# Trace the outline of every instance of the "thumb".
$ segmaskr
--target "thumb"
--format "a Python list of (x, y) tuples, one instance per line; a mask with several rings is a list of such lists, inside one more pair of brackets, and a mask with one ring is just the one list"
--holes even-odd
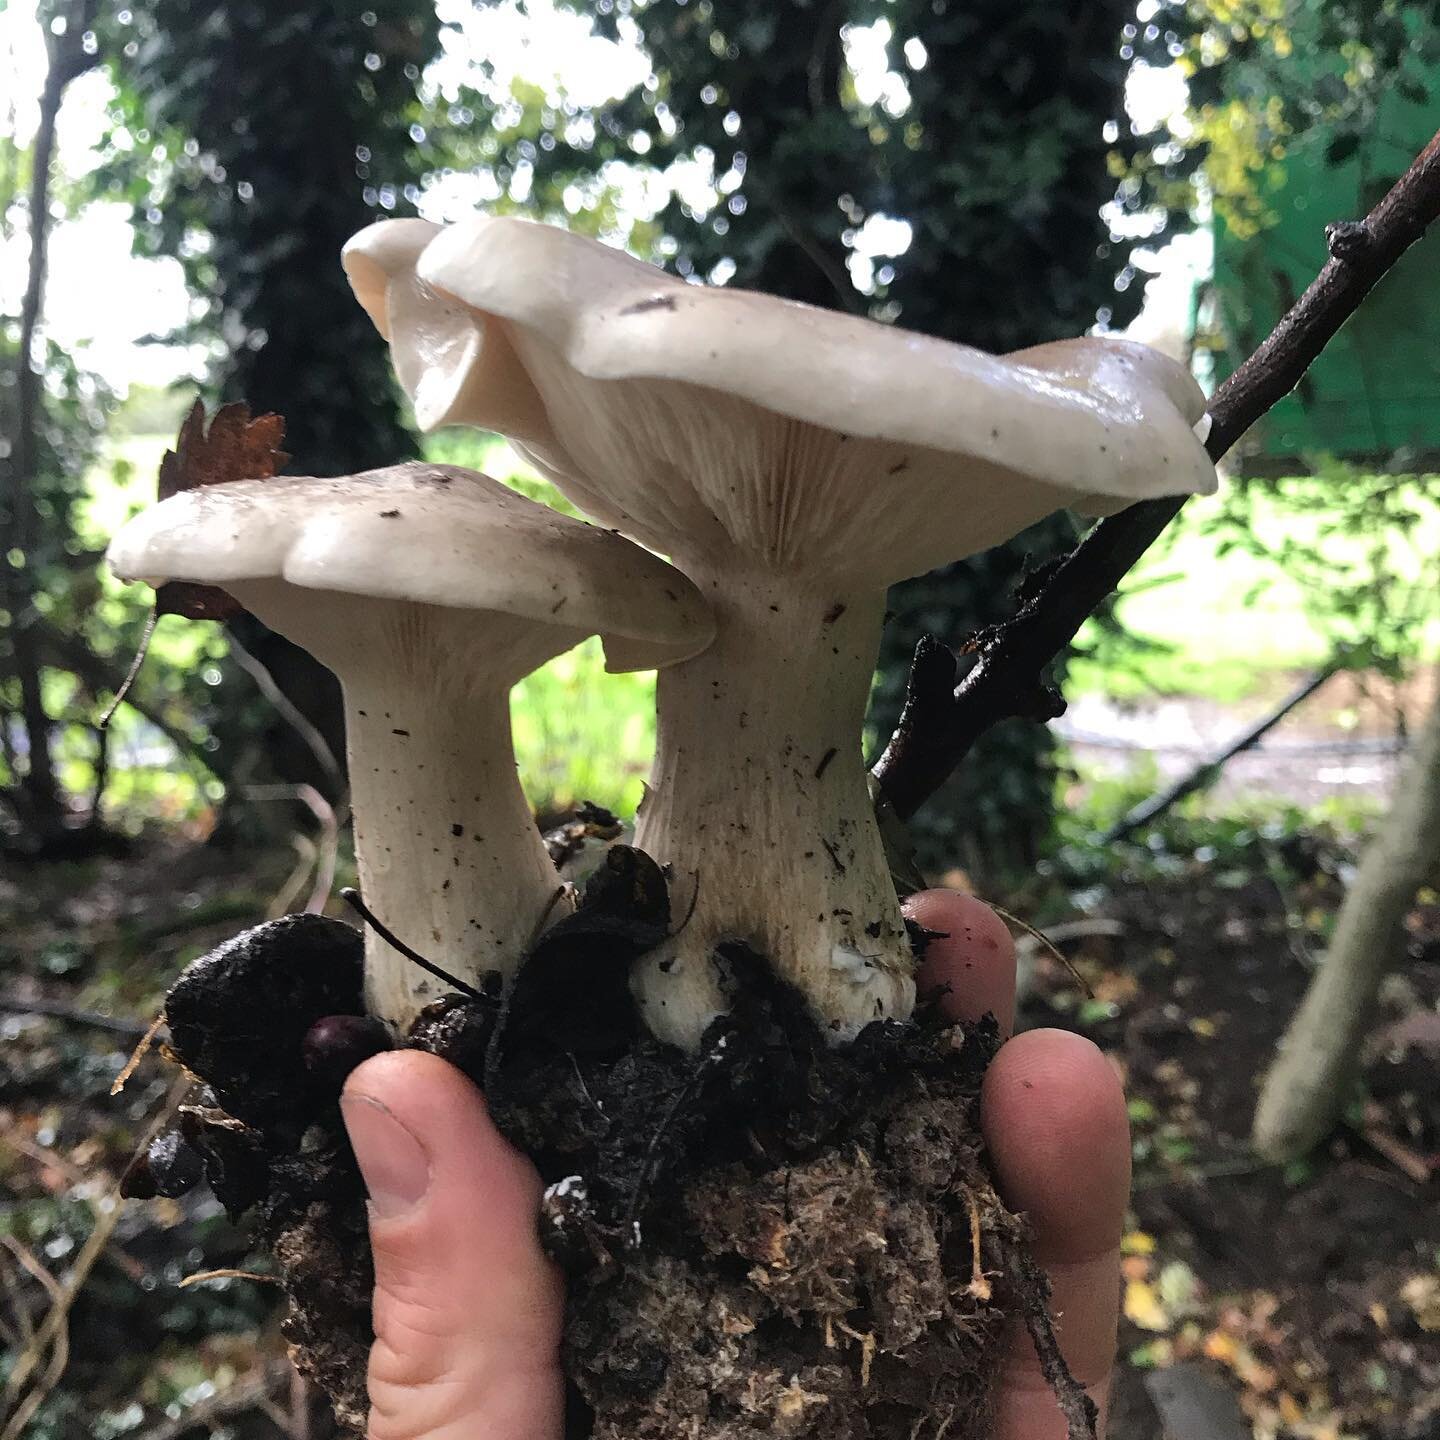
[(559, 1360), (563, 1292), (558, 1272), (542, 1253), (535, 1228), (541, 1183), (531, 1164), (501, 1137), (490, 1120), (481, 1094), (461, 1073), (438, 1058), (417, 1051), (394, 1051), (372, 1058), (352, 1072), (341, 1101), (344, 1118), (369, 1194), (370, 1233), (375, 1266), (374, 1341), (369, 1364), (369, 1440), (558, 1440), (563, 1428), (563, 1388)]

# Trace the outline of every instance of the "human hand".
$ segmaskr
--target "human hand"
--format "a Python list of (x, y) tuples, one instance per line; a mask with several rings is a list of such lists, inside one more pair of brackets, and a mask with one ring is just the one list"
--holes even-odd
[[(542, 1185), (532, 1166), (496, 1132), (477, 1089), (451, 1065), (419, 1051), (395, 1051), (370, 1059), (351, 1075), (342, 1100), (345, 1118), (369, 1191), (376, 1278), (368, 1440), (561, 1440), (564, 1390), (559, 1357), (563, 1302), (562, 1277), (541, 1251), (535, 1221)], [(1044, 1030), (1008, 1039), (987, 1074), (982, 1095), (982, 1127), (1003, 1195), (1033, 1223), (1035, 1257), (1050, 1274), (1059, 1341), (1074, 1374), (1103, 1410), (1114, 1354), (1119, 1298), (1119, 1244), (1128, 1192), (1130, 1152), (1125, 1104), (1118, 1078), (1093, 1044), (1067, 1032)], [(955, 1018), (973, 1019), (992, 1011), (1008, 1035), (1014, 1016), (1015, 956), (1009, 933), (994, 912), (967, 895), (929, 890), (906, 903), (909, 918), (944, 937), (931, 942), (919, 978), (921, 988), (951, 987), (942, 1005)], [(1028, 1336), (1016, 1325), (997, 1402), (995, 1440), (1065, 1440), (1066, 1424), (1039, 1368)]]

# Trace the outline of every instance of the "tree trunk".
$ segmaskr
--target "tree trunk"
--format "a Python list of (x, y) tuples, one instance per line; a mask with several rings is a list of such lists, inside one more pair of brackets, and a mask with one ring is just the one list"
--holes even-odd
[(11, 663), (18, 684), (28, 752), (26, 770), (20, 782), (26, 827), (41, 845), (61, 830), (64, 810), (50, 748), (50, 722), (43, 699), (43, 678), (34, 607), (39, 519), (35, 503), (43, 402), (42, 374), (35, 355), (43, 298), (48, 255), (50, 182), (58, 116), (66, 85), (95, 62), (83, 52), (78, 13), (60, 36), (46, 35), (49, 64), (40, 98), (28, 204), (30, 247), (26, 288), (22, 300), (15, 383), (15, 421), (4, 510), (0, 514), (0, 552), (6, 556), (0, 597), (10, 614)]
[(1251, 1136), (1256, 1150), (1268, 1160), (1286, 1160), (1304, 1153), (1324, 1137), (1344, 1102), (1379, 985), (1389, 966), (1403, 953), (1403, 922), (1416, 894), (1440, 860), (1440, 697), (1438, 693), (1399, 777), (1390, 811), (1365, 851), (1358, 873), (1345, 899), (1328, 953), (1283, 1038), (1263, 1085)]
[(41, 387), (34, 351), (43, 292), (48, 234), (49, 177), (58, 113), (65, 82), (63, 70), (53, 55), (40, 99), (29, 200), (30, 253), (27, 282), (21, 309), (15, 393), (16, 411), (3, 539), (0, 548), (6, 553), (5, 604), (11, 615), (11, 660), (20, 693), (21, 713), (27, 739), (27, 767), (20, 781), (27, 828), (43, 836), (58, 828), (63, 813), (49, 745), (49, 720), (43, 702), (41, 665), (33, 628), (34, 552), (36, 524), (33, 490), (35, 480)]

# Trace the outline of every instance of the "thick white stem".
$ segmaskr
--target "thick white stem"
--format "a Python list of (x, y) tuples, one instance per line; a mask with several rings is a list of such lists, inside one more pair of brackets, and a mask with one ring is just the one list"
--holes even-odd
[(807, 996), (815, 1016), (839, 1041), (878, 1017), (909, 1015), (914, 993), (911, 952), (868, 795), (861, 745), (862, 723), (882, 621), (883, 596), (805, 589), (774, 575), (689, 572), (714, 606), (717, 639), (702, 655), (659, 674), (657, 756), (650, 790), (637, 821), (636, 844), (673, 869), (674, 938), (642, 961), (635, 982), (650, 1030), (662, 1039), (693, 1049), (711, 1018), (727, 1009), (725, 969), (713, 952), (723, 941), (743, 941)]
[[(335, 672), (344, 688), (351, 801), (361, 893), (368, 908), (400, 941), (472, 987), (492, 970), (510, 978), (548, 916), (558, 918), (569, 904), (519, 783), (511, 734), (508, 693), (518, 680), (583, 638), (586, 632), (501, 614), (370, 598), (268, 580), (229, 584), (230, 592), (263, 621), (304, 647)], [(448, 988), (367, 928), (365, 942), (366, 999), (370, 1012), (403, 1029), (425, 1005)]]
[[(467, 984), (477, 985), (489, 970), (513, 976), (527, 943), (556, 908), (561, 882), (544, 846), (519, 782), (512, 746), (508, 696), (502, 688), (457, 699), (414, 684), (414, 676), (369, 672), (346, 679), (345, 694), (356, 851), (362, 897), (378, 918), (402, 940)], [(403, 1027), (447, 987), (366, 929), (366, 991), (369, 1011)]]

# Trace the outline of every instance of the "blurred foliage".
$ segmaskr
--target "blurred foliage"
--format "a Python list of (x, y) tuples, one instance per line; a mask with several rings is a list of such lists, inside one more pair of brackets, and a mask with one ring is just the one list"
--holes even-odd
[[(362, 11), (339, 3), (294, 6), (269, 0), (233, 5), (190, 0), (140, 0), (109, 12), (97, 30), (114, 87), (111, 124), (93, 180), (97, 192), (131, 203), (138, 250), (180, 259), (194, 303), (186, 339), (203, 342), (211, 358), (208, 383), (222, 398), (246, 400), (254, 412), (277, 411), (287, 419), (286, 446), (302, 474), (351, 473), (416, 454), (390, 373), (387, 348), (351, 294), (337, 258), (345, 241), (375, 217), (412, 206), (423, 155), (411, 135), (418, 123), (420, 74), (439, 49), (439, 27), (432, 2), (392, 0)], [(227, 667), (217, 702), (212, 763), (225, 781), (271, 776), (333, 788), (308, 746), (255, 700), (253, 681)], [(300, 650), (246, 617), (233, 632), (338, 754), (344, 751), (338, 687), (331, 675)]]
[[(29, 546), (2, 558), (24, 576), (25, 615), (0, 611), (0, 802), (10, 799), (27, 764), (28, 740), (19, 719), (21, 710), (15, 641), (23, 624), (38, 643), (48, 713), (56, 728), (52, 741), (57, 769), (79, 754), (95, 753), (95, 693), (56, 668), (55, 638), (79, 634), (91, 620), (98, 584), (95, 552), (80, 539), (76, 524), (84, 477), (101, 440), (109, 396), (100, 382), (54, 346), (46, 346), (39, 360), (44, 372), (43, 399), (38, 412), (33, 474), (15, 475), (15, 457), (8, 440), (0, 449), (0, 478), (5, 492), (27, 483), (36, 522)], [(14, 334), (0, 332), (0, 436), (16, 435), (18, 351)], [(15, 823), (24, 810), (0, 808), (0, 835), (15, 835)], [(7, 211), (0, 218), (0, 238), (9, 239), (12, 223)]]
[[(66, 471), (67, 448), (92, 441), (95, 428), (82, 402), (94, 387), (69, 359), (47, 344), (41, 329), (50, 231), (56, 209), (51, 177), (59, 114), (68, 86), (93, 64), (72, 24), (83, 12), (41, 6), (43, 68), (32, 135), (23, 147), (12, 122), (1, 147), (7, 159), (0, 169), (0, 242), (23, 261), (23, 280), (15, 317), (0, 336), (0, 361), (4, 361), (0, 438), (0, 607), (4, 614), (0, 704), (0, 762), (4, 768), (0, 844), (39, 855), (60, 853), (80, 836), (96, 833), (95, 806), (72, 829), (71, 808), (58, 779), (61, 762), (56, 753), (54, 676), (48, 669), (53, 636), (47, 618), (48, 587), (53, 581), (68, 590), (63, 573), (71, 538), (70, 515), (76, 471)], [(52, 368), (55, 396), (49, 395)]]
[[(35, 605), (44, 661), (47, 708), (53, 723), (52, 745), (61, 789), (81, 813), (98, 800), (98, 812), (111, 827), (131, 832), (150, 819), (178, 823), (214, 802), (221, 791), (207, 761), (224, 638), (214, 627), (163, 621), (151, 643), (152, 661), (140, 671), (130, 697), (103, 734), (96, 725), (140, 643), (145, 616), (136, 606), (136, 593), (114, 581), (99, 563), (106, 542), (121, 517), (152, 493), (160, 445), (152, 438), (133, 447), (113, 443), (113, 396), (97, 378), (77, 368), (72, 358), (50, 350), (37, 501), (45, 522), (29, 559), (40, 577)], [(10, 616), (0, 618), (0, 716), (14, 716), (18, 704), (9, 662)], [(13, 785), (24, 737), (13, 723), (0, 727), (0, 792)], [(0, 382), (0, 431), (13, 387)], [(9, 833), (6, 811), (0, 810), (0, 836)]]
[(337, 259), (345, 240), (380, 215), (411, 208), (414, 175), (424, 159), (411, 138), (421, 71), (437, 52), (438, 28), (433, 4), (391, 0), (364, 10), (337, 3), (293, 5), (263, 0), (231, 5), (192, 0), (133, 0), (101, 26), (101, 44), (115, 88), (110, 129), (93, 179), (97, 192), (132, 204), (138, 250), (180, 259), (194, 303), (189, 336), (209, 346), (213, 381), (224, 399), (244, 399), (255, 413), (274, 410), (288, 418), (287, 446), (303, 473), (347, 473), (414, 454), (414, 441), (402, 422), (385, 345), (353, 298)]
[(1372, 825), (1381, 807), (1374, 796), (1338, 794), (1316, 807), (1303, 807), (1275, 797), (1257, 796), (1219, 810), (1202, 793), (1186, 798), (1130, 837), (1102, 847), (1095, 838), (1154, 791), (1154, 773), (1141, 769), (1118, 780), (1087, 776), (1082, 787), (1067, 784), (1052, 841), (1036, 869), (1040, 890), (1085, 913), (1115, 888), (1203, 875), (1204, 883), (1223, 890), (1246, 882), (1258, 872), (1283, 889), (1318, 866), (1346, 881), (1361, 837)]
[(1158, 696), (1200, 695), (1221, 703), (1235, 702), (1272, 683), (1274, 672), (1312, 668), (1347, 650), (1355, 665), (1380, 664), (1388, 680), (1440, 658), (1440, 606), (1434, 605), (1436, 556), (1440, 556), (1440, 498), (1435, 477), (1376, 474), (1344, 463), (1312, 457), (1313, 475), (1229, 482), (1216, 496), (1195, 500), (1124, 581), (1116, 608), (1125, 628), (1118, 637), (1091, 625), (1081, 632), (1082, 654), (1071, 667), (1068, 694), (1103, 694), (1120, 701), (1152, 701)]
[(1415, 103), (1426, 104), (1440, 51), (1440, 4), (1435, 0), (1181, 0), (1140, 7), (1147, 23), (1127, 28), (1127, 45), (1140, 59), (1177, 62), (1188, 83), (1187, 114), (1132, 159), (1116, 156), (1117, 167), (1129, 171), (1125, 188), (1138, 200), (1146, 192), (1173, 209), (1175, 183), (1203, 159), (1206, 189), (1235, 234), (1253, 233), (1267, 223), (1264, 180), (1284, 158), (1288, 144), (1299, 134), (1324, 126), (1332, 163), (1348, 158), (1375, 123), (1378, 104), (1393, 88)]
[[(1255, 589), (1282, 575), (1299, 590), (1306, 619), (1347, 667), (1374, 672), (1389, 680), (1402, 680), (1424, 656), (1429, 627), (1440, 617), (1436, 586), (1440, 539), (1436, 524), (1440, 477), (1379, 474), (1327, 457), (1316, 457), (1310, 475), (1276, 479), (1253, 479), (1227, 487), (1208, 527), (1216, 539), (1217, 558), (1238, 550), (1262, 563)], [(1278, 523), (1256, 523), (1261, 503)]]
[[(222, 723), (222, 682), (227, 643), (221, 628), (166, 616), (157, 625), (126, 702), (115, 713), (108, 730), (111, 758), (105, 791), (110, 826), (132, 834), (153, 820), (174, 825), (208, 816), (224, 795), (215, 729)], [(106, 444), (85, 478), (83, 497), (76, 510), (77, 534), (93, 556), (101, 555), (110, 537), (129, 514), (154, 500), (159, 459), (174, 435), (149, 431), (130, 419), (131, 400), (108, 416)], [(140, 646), (149, 589), (122, 584), (100, 565), (91, 610), (80, 632), (92, 657), (105, 668), (113, 691)], [(255, 696), (242, 718), (259, 729), (268, 708)], [(142, 421), (159, 403), (143, 393), (135, 398)], [(93, 777), (78, 769), (71, 784), (93, 784)], [(130, 428), (140, 432), (134, 439), (124, 434)]]

